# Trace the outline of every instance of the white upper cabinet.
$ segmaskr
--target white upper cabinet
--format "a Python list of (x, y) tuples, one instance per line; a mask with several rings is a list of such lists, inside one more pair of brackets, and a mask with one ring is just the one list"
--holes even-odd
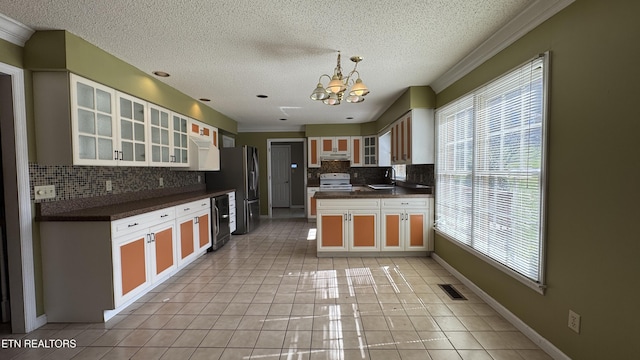
[[(65, 72), (33, 72), (34, 109), (37, 150), (37, 163), (45, 165), (144, 166), (190, 167), (189, 129), (191, 119), (158, 106), (73, 74)], [(217, 149), (217, 129), (209, 126), (205, 132)]]
[(363, 140), (362, 136), (351, 136), (350, 139), (351, 143), (350, 166), (353, 167), (359, 167), (363, 166), (364, 159), (363, 154)]
[(391, 164), (433, 164), (435, 160), (434, 114), (433, 109), (412, 109), (391, 125)]
[(117, 140), (117, 131), (115, 95), (115, 91), (107, 87), (71, 74), (70, 78), (71, 116), (73, 156), (73, 164), (82, 165), (116, 165), (118, 160)]
[(320, 156), (328, 156), (343, 155), (350, 156), (351, 146), (351, 140), (349, 136), (339, 136), (335, 137), (322, 137), (320, 144)]
[(117, 154), (118, 165), (127, 166), (147, 166), (148, 162), (147, 157), (147, 118), (146, 113), (147, 107), (147, 103), (141, 100), (122, 93), (117, 92), (118, 143)]
[(189, 119), (177, 113), (173, 113), (172, 116), (171, 128), (173, 137), (171, 154), (172, 160), (172, 166), (179, 167), (188, 167), (189, 163), (188, 148), (188, 127)]
[(320, 151), (320, 147), (321, 137), (310, 137), (307, 139), (308, 143), (308, 152), (307, 150), (308, 158), (308, 164), (307, 164), (309, 168), (321, 168)]
[(378, 166), (378, 158), (377, 160), (378, 147), (377, 136), (363, 136), (363, 148), (364, 166)]
[(149, 105), (149, 136), (149, 164), (153, 166), (170, 166), (172, 158), (171, 156), (171, 151), (172, 129), (170, 121), (171, 115), (169, 111), (160, 107), (150, 104)]

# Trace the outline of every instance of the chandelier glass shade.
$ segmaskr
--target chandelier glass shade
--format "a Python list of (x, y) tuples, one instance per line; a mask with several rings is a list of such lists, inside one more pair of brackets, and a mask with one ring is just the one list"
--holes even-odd
[[(346, 101), (352, 103), (358, 103), (364, 101), (364, 97), (370, 92), (367, 86), (363, 83), (357, 70), (357, 65), (363, 58), (359, 56), (354, 56), (349, 59), (355, 63), (353, 70), (344, 77), (342, 73), (340, 52), (338, 52), (337, 61), (333, 76), (325, 74), (320, 76), (318, 84), (310, 96), (311, 99), (321, 101), (325, 104), (330, 105), (339, 105), (345, 97), (345, 91), (347, 94)], [(325, 88), (322, 83), (323, 76), (331, 79)], [(354, 81), (354, 75), (358, 75)]]

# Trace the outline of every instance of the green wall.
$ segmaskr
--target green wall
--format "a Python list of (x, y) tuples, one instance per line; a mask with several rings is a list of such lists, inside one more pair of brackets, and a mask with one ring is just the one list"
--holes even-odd
[(53, 31), (39, 31), (34, 34), (25, 45), (25, 68), (35, 71), (60, 70), (66, 70), (116, 89), (217, 127), (232, 133), (237, 133), (237, 122), (162, 82), (153, 76), (142, 71), (72, 34), (66, 31), (57, 30)]
[(430, 108), (432, 109), (436, 107), (436, 97), (435, 93), (430, 86), (411, 86), (375, 121), (376, 132), (378, 132), (392, 123), (409, 110), (417, 108)]
[[(640, 92), (636, 83), (640, 77), (640, 47), (638, 43), (640, 28), (637, 24), (640, 2), (622, 1), (579, 0), (575, 2), (466, 76), (437, 95), (438, 108), (445, 104), (541, 52), (551, 51), (550, 82), (546, 252), (546, 295), (540, 295), (441, 237), (436, 236), (435, 252), (572, 359), (629, 359), (638, 357), (640, 332), (637, 322), (640, 317), (638, 308), (640, 263), (640, 237), (635, 226), (639, 219), (640, 183), (639, 149), (640, 123), (637, 104)], [(567, 326), (569, 308), (581, 315), (581, 334), (575, 334)]]
[(239, 133), (236, 137), (236, 146), (239, 147), (245, 145), (253, 146), (258, 149), (259, 161), (259, 170), (260, 174), (259, 178), (260, 194), (260, 211), (261, 215), (268, 215), (268, 190), (267, 167), (267, 139), (273, 139), (296, 138), (305, 138), (306, 136), (304, 132), (248, 132), (244, 133)]
[(361, 128), (363, 124), (310, 124), (305, 126), (305, 134), (307, 137), (330, 136), (334, 136), (338, 135), (343, 136), (358, 136), (363, 134)]
[(23, 52), (21, 47), (4, 40), (0, 38), (0, 62), (19, 68), (23, 68)]

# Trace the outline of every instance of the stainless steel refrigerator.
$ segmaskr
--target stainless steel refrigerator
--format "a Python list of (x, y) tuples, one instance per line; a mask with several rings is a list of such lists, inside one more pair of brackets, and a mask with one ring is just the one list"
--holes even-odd
[(216, 190), (236, 189), (236, 230), (232, 234), (244, 234), (249, 232), (256, 228), (259, 224), (260, 211), (259, 198), (259, 178), (258, 155), (257, 148), (249, 146), (241, 146), (243, 147), (225, 148), (220, 149), (220, 170), (216, 172), (207, 172), (205, 176), (207, 189)]

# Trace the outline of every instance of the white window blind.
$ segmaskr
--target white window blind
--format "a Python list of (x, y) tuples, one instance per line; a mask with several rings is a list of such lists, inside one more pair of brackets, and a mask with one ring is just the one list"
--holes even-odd
[(436, 169), (436, 230), (449, 238), (460, 242), (496, 262), (535, 282), (542, 282), (544, 146), (546, 59), (542, 56), (510, 72), (436, 111), (438, 142), (438, 155)]

